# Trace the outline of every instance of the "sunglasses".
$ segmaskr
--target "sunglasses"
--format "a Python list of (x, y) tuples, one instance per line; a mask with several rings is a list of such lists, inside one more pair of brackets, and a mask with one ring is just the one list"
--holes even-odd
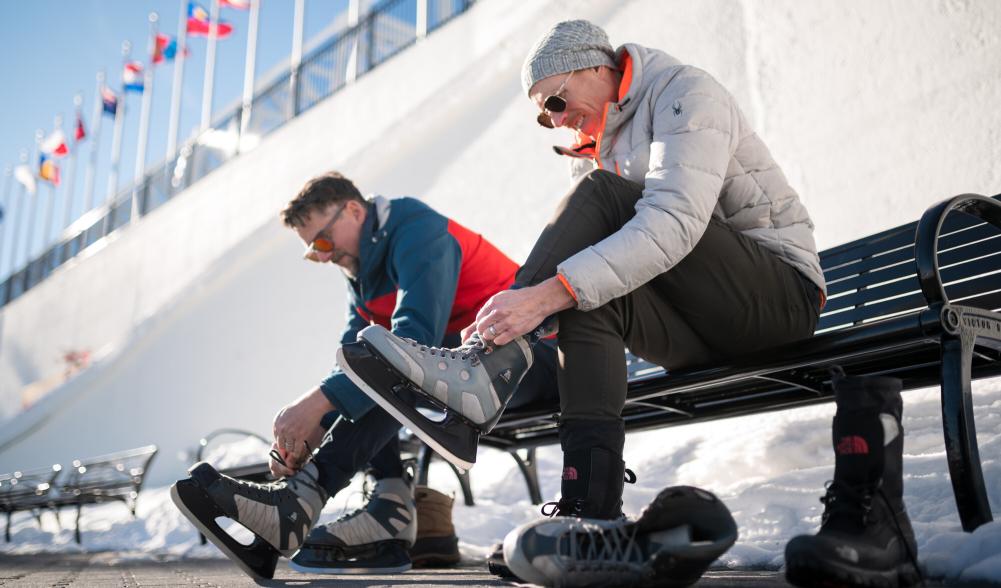
[(330, 253), (334, 251), (335, 247), (332, 239), (322, 236), (329, 234), (329, 231), (344, 211), (346, 205), (342, 205), (337, 212), (318, 234), (318, 236), (308, 245), (304, 254), (303, 258), (310, 261), (319, 262), (321, 261), (318, 254), (323, 253)]
[(567, 101), (562, 96), (565, 90), (566, 85), (576, 70), (568, 75), (561, 84), (555, 93), (546, 97), (543, 103), (544, 110), (540, 112), (537, 118), (537, 122), (543, 127), (551, 129), (555, 128), (551, 118), (551, 113), (557, 113), (564, 112), (567, 107)]

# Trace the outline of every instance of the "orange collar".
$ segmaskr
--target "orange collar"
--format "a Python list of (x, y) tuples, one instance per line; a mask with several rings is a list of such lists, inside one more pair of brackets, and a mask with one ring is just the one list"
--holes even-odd
[[(604, 106), (601, 124), (595, 137), (579, 132), (577, 133), (576, 142), (571, 148), (576, 151), (582, 151), (581, 148), (589, 144), (595, 145), (593, 152), (596, 158), (600, 152), (600, 145), (606, 123), (607, 114), (613, 103), (609, 102)], [(624, 51), (619, 64), (620, 68), (623, 72), (618, 90), (617, 101), (620, 102), (624, 99), (629, 90), (631, 84), (633, 72), (633, 66), (631, 58), (628, 51)]]

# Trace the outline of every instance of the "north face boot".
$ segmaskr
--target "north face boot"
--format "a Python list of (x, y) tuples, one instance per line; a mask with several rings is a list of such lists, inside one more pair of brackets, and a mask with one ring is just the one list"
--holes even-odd
[(343, 574), (386, 573), (400, 573), (411, 569), (411, 561), (406, 552), (416, 539), (418, 522), (415, 513), (414, 491), (412, 482), (402, 478), (384, 478), (376, 481), (373, 489), (367, 493), (368, 499), (364, 506), (332, 522), (312, 530), (300, 550), (289, 564), (292, 569), (306, 573)]
[(458, 542), (452, 520), (452, 512), (454, 498), (426, 486), (417, 486), (415, 493), (417, 518), (417, 533), (416, 540), (409, 552), (415, 568), (443, 567), (455, 564), (460, 561)]
[(892, 378), (851, 377), (834, 379), (837, 409), (833, 424), (833, 443), (835, 454), (834, 480), (828, 483), (826, 495), (821, 499), (825, 506), (820, 531), (815, 535), (794, 537), (786, 547), (786, 577), (791, 584), (804, 587), (840, 585), (893, 587), (912, 585), (921, 580), (917, 564), (917, 549), (911, 524), (903, 503), (902, 462), (903, 441), (901, 387), (900, 380)]
[(636, 478), (631, 471), (626, 470), (622, 455), (625, 434), (623, 421), (619, 420), (566, 419), (560, 422), (559, 433), (564, 455), (561, 482), (561, 497), (558, 502), (549, 504), (553, 509), (542, 513), (552, 516), (573, 516), (596, 519), (615, 519), (622, 516), (622, 497), (625, 481), (634, 482)]

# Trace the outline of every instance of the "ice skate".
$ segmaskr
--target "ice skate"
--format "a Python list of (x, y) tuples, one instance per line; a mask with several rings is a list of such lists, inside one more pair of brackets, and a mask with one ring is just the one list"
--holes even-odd
[[(344, 345), (338, 352), (338, 363), (351, 380), (384, 409), (411, 430), (434, 450), (459, 468), (468, 469), (475, 463), (478, 437), (492, 429), (521, 380), (532, 364), (533, 356), (527, 337), (520, 337), (503, 346), (493, 347), (475, 335), (461, 347), (454, 349), (428, 347), (395, 335), (378, 325), (365, 328), (359, 334), (357, 343)], [(417, 403), (426, 403), (444, 412), (445, 418), (439, 421), (432, 420), (417, 409)]]
[(382, 574), (401, 573), (411, 569), (411, 561), (407, 551), (415, 542), (417, 534), (417, 522), (413, 484), (402, 478), (386, 478), (377, 481), (364, 506), (328, 524), (313, 529), (300, 550), (291, 560), (290, 567), (298, 572), (326, 574)]
[[(327, 493), (317, 482), (316, 464), (308, 463), (294, 476), (267, 484), (259, 484), (237, 480), (221, 474), (210, 464), (202, 462), (191, 467), (189, 478), (177, 482), (171, 488), (171, 497), (174, 503), (199, 531), (250, 576), (259, 579), (272, 579), (279, 555), (290, 556), (298, 549), (317, 519), (327, 499)], [(215, 520), (219, 517), (230, 518), (254, 533), (256, 539), (248, 546), (240, 543), (222, 529)]]

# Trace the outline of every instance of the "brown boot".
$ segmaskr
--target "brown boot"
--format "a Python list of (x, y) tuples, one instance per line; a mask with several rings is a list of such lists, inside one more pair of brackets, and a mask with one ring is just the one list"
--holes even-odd
[(426, 486), (416, 486), (415, 495), (417, 518), (417, 539), (409, 551), (414, 568), (440, 567), (454, 564), (460, 561), (457, 539), (452, 521), (453, 498)]

